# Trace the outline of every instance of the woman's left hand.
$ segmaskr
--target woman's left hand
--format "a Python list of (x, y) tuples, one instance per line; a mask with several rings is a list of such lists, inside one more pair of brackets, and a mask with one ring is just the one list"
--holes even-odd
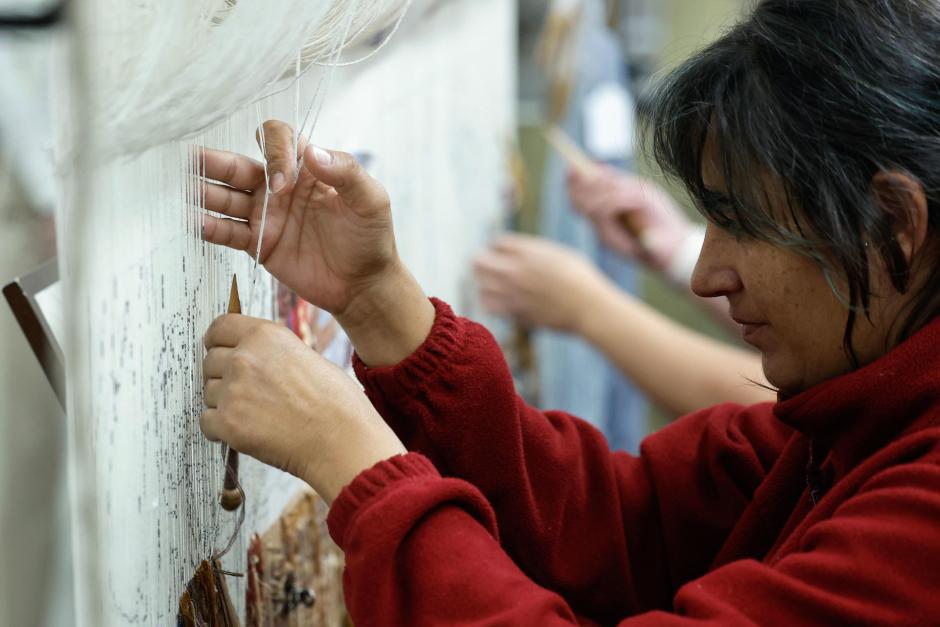
[(224, 441), (236, 450), (302, 478), (329, 503), (360, 473), (382, 460), (407, 452), (398, 438), (380, 417), (356, 382), (340, 369), (309, 348), (288, 329), (271, 322), (235, 314), (222, 315), (212, 323), (205, 337), (206, 354), (204, 368), (206, 410), (201, 419), (202, 432), (212, 441)]

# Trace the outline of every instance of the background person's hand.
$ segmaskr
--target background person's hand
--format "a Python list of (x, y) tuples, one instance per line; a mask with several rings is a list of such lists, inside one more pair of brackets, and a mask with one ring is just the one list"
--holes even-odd
[(608, 281), (593, 264), (574, 250), (544, 239), (524, 235), (513, 234), (500, 236), (487, 251), (477, 257), (474, 264), (483, 306), (494, 313), (511, 316), (527, 325), (542, 326), (569, 332), (576, 331), (585, 308), (591, 307), (591, 294), (607, 285)]
[[(640, 259), (658, 271), (666, 270), (688, 233), (690, 222), (665, 191), (652, 181), (635, 175), (628, 174), (607, 166), (600, 166), (594, 173), (586, 174), (573, 169), (568, 173), (568, 188), (572, 203), (576, 210), (592, 221), (599, 239), (608, 247), (626, 257)], [(625, 227), (622, 220), (623, 214), (634, 214), (637, 225), (643, 230), (645, 243), (648, 249), (644, 252), (636, 240)]]
[(202, 432), (211, 440), (224, 441), (236, 450), (304, 479), (329, 503), (361, 472), (378, 462), (406, 452), (399, 439), (380, 417), (358, 385), (344, 372), (310, 349), (289, 330), (274, 323), (245, 316), (231, 314), (216, 318), (204, 338), (207, 351), (204, 364), (206, 410), (201, 419)]
[[(292, 128), (283, 122), (269, 121), (264, 124), (264, 145), (271, 188), (260, 261), (278, 279), (297, 291), (302, 298), (334, 314), (343, 313), (358, 296), (400, 265), (395, 245), (389, 199), (382, 185), (365, 172), (350, 154), (331, 152), (301, 142), (305, 162), (297, 177)], [(230, 219), (205, 216), (203, 237), (207, 241), (255, 254), (260, 233), (265, 191), (264, 165), (243, 155), (207, 149), (204, 153), (205, 207)]]

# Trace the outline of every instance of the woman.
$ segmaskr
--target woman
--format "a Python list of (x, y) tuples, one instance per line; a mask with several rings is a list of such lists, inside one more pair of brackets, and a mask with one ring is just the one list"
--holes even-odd
[[(748, 341), (761, 351), (765, 377), (779, 389), (779, 402), (749, 406), (723, 405), (689, 415), (645, 440), (639, 457), (610, 453), (598, 432), (569, 415), (532, 410), (517, 398), (497, 346), (484, 330), (425, 297), (396, 255), (387, 196), (347, 155), (310, 148), (304, 172), (292, 184), (289, 131), (270, 124), (267, 136), (279, 192), (270, 206), (263, 261), (274, 274), (338, 318), (358, 351), (356, 369), (368, 395), (274, 324), (233, 315), (218, 319), (207, 332), (205, 435), (304, 478), (333, 505), (328, 524), (347, 557), (346, 596), (356, 625), (573, 624), (935, 624), (940, 616), (934, 598), (940, 582), (940, 350), (938, 232), (940, 214), (940, 7), (928, 0), (764, 0), (747, 19), (672, 75), (644, 106), (659, 163), (684, 181), (710, 222), (692, 284), (699, 296), (726, 297)], [(206, 218), (205, 239), (246, 250), (257, 235), (262, 169), (242, 156), (208, 153), (205, 174), (230, 186), (209, 186), (208, 206), (249, 223)]]

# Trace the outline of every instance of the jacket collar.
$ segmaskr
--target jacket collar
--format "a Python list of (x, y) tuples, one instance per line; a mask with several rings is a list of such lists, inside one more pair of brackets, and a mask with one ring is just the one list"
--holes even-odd
[(836, 471), (840, 476), (860, 461), (903, 433), (919, 429), (940, 417), (940, 317), (932, 321), (904, 342), (875, 361), (859, 369), (824, 382), (791, 398), (779, 401), (774, 407), (774, 416), (812, 440), (830, 446)]

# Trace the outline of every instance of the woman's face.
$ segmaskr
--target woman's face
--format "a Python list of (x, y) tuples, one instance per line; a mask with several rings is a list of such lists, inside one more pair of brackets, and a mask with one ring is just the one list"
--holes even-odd
[(843, 334), (847, 318), (847, 310), (834, 295), (821, 271), (811, 260), (779, 247), (757, 240), (739, 240), (713, 225), (708, 225), (704, 244), (692, 280), (692, 290), (701, 297), (727, 296), (731, 315), (741, 326), (742, 339), (761, 351), (764, 374), (770, 383), (788, 394), (796, 393), (824, 380), (848, 371), (851, 365), (843, 350)]
[[(852, 369), (852, 364), (843, 347), (843, 337), (848, 317), (848, 309), (835, 294), (824, 273), (815, 262), (788, 249), (758, 240), (736, 237), (713, 225), (708, 225), (705, 242), (692, 278), (692, 290), (701, 297), (728, 297), (731, 316), (740, 324), (743, 339), (761, 352), (764, 372), (769, 382), (786, 395), (792, 395)], [(872, 361), (887, 351), (891, 325), (901, 306), (896, 291), (873, 288), (870, 319), (860, 313), (856, 318), (853, 335), (853, 346), (861, 366)], [(719, 194), (724, 191), (721, 179), (706, 166), (703, 171), (705, 185)], [(833, 285), (844, 295), (848, 293), (843, 281), (834, 275)], [(779, 195), (769, 194), (771, 203), (780, 201)], [(876, 275), (875, 282), (885, 285)]]

